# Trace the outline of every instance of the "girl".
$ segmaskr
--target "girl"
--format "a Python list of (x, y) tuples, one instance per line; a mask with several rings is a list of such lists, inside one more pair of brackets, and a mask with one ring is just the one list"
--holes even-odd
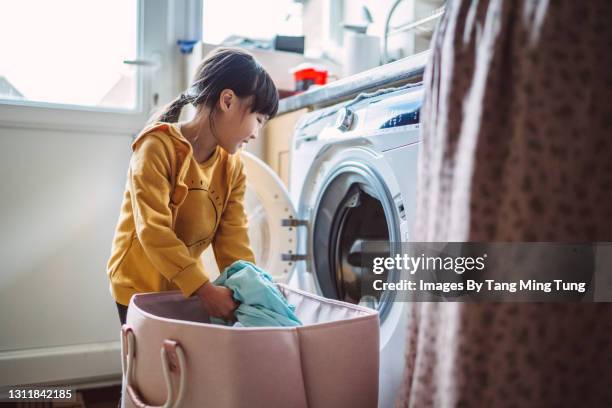
[[(166, 107), (161, 115), (146, 127), (134, 141), (122, 206), (107, 267), (111, 294), (115, 298), (122, 324), (124, 324), (130, 298), (134, 293), (180, 290), (186, 298), (196, 293), (209, 316), (232, 320), (236, 304), (229, 289), (211, 284), (199, 257), (208, 246), (212, 245), (220, 271), (238, 259), (255, 262), (247, 234), (247, 221), (243, 206), (245, 176), (239, 155), (235, 154), (239, 148), (255, 137), (265, 122), (277, 114), (278, 94), (271, 77), (249, 53), (237, 49), (219, 48), (210, 53), (200, 65), (190, 88)], [(190, 102), (198, 112), (189, 122), (177, 123), (182, 107)]]

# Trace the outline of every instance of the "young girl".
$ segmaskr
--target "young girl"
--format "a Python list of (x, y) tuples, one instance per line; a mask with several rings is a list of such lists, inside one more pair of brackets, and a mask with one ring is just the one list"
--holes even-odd
[[(237, 306), (229, 289), (211, 284), (199, 256), (211, 244), (220, 271), (239, 259), (255, 262), (247, 234), (247, 219), (244, 212), (245, 175), (239, 155), (235, 154), (248, 141), (255, 138), (264, 123), (276, 114), (278, 106), (278, 93), (270, 76), (249, 53), (237, 49), (219, 48), (210, 53), (200, 65), (190, 88), (166, 107), (163, 113), (144, 129), (134, 142), (123, 201), (107, 268), (111, 293), (117, 303), (120, 319), (124, 325), (129, 300), (134, 293), (180, 290), (186, 298), (196, 293), (210, 316), (234, 321), (233, 313)], [(189, 103), (196, 107), (197, 113), (190, 122), (177, 123), (182, 107)]]

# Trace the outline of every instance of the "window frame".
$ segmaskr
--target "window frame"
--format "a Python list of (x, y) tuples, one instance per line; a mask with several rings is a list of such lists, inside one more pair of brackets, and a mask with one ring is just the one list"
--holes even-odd
[[(172, 26), (168, 20), (169, 4), (162, 0), (137, 0), (137, 60), (149, 60), (155, 53), (162, 56), (159, 66), (155, 67), (136, 66), (136, 107), (132, 109), (102, 107), (22, 100), (0, 99), (0, 126), (4, 128), (20, 128), (71, 131), (91, 131), (132, 132), (142, 126), (148, 117), (150, 110), (157, 108), (151, 103), (154, 92), (159, 95), (159, 100), (167, 99), (171, 90), (164, 89), (162, 79), (165, 75), (174, 73), (169, 64), (168, 40), (171, 36), (168, 31)], [(168, 83), (173, 83), (172, 78), (168, 78)]]

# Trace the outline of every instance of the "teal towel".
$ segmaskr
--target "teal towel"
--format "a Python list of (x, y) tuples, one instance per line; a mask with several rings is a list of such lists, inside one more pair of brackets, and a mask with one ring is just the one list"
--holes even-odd
[[(277, 287), (269, 274), (249, 261), (238, 260), (233, 263), (214, 281), (215, 285), (225, 286), (233, 291), (233, 298), (240, 304), (234, 314), (238, 321), (245, 327), (280, 326), (301, 326), (302, 324), (295, 314), (295, 306), (289, 304)], [(231, 323), (219, 318), (211, 318), (212, 322), (216, 324), (231, 325)]]

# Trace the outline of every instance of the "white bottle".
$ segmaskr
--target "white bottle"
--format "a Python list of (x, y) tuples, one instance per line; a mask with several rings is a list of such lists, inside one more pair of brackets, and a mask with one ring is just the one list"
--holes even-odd
[(344, 36), (344, 54), (343, 58), (344, 74), (345, 77), (376, 67), (380, 65), (380, 37), (350, 30), (346, 30)]
[(361, 20), (356, 24), (343, 24), (344, 29), (343, 48), (343, 53), (344, 77), (349, 76), (379, 66), (381, 61), (381, 56), (380, 37), (366, 34), (368, 27), (373, 21), (369, 10), (364, 6), (361, 10)]

